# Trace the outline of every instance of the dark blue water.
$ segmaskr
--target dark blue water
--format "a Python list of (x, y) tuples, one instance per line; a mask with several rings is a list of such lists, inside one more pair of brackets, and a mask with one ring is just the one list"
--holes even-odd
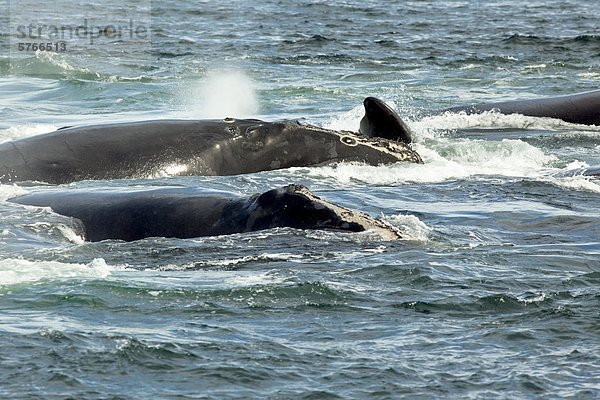
[[(83, 243), (75, 222), (42, 209), (26, 209), (3, 200), (47, 186), (0, 186), (0, 398), (171, 399), (200, 398), (596, 398), (600, 397), (600, 181), (570, 172), (600, 162), (600, 129), (553, 120), (493, 114), (427, 117), (427, 111), (472, 102), (550, 96), (600, 88), (600, 20), (595, 2), (561, 1), (446, 1), (434, 2), (346, 1), (329, 4), (287, 0), (264, 2), (134, 2), (123, 5), (93, 2), (1, 3), (11, 13), (3, 13), (0, 62), (0, 141), (23, 137), (73, 124), (158, 118), (255, 117), (270, 120), (293, 118), (335, 129), (358, 129), (364, 96), (381, 96), (407, 119), (416, 132), (416, 147), (426, 164), (373, 167), (351, 164), (286, 170), (231, 177), (153, 177), (149, 180), (74, 183), (68, 187), (194, 186), (249, 194), (292, 183), (305, 184), (323, 198), (385, 219), (406, 232), (406, 241), (384, 242), (369, 234), (353, 235), (285, 229), (194, 240), (148, 239), (136, 242)], [(68, 52), (18, 52), (17, 23), (40, 21), (42, 13), (51, 23), (76, 25), (86, 18), (103, 26), (127, 19), (149, 28), (150, 37), (99, 38), (93, 46), (87, 37), (70, 41)]]

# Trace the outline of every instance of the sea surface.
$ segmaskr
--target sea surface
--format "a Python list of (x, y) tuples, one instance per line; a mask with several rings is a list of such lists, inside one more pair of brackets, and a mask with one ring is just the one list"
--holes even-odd
[[(424, 165), (369, 166), (352, 164), (300, 168), (228, 177), (149, 177), (143, 180), (87, 181), (63, 186), (70, 188), (191, 186), (246, 195), (293, 183), (303, 184), (325, 199), (379, 217), (405, 231), (405, 241), (384, 242), (371, 235), (278, 229), (246, 234), (188, 240), (153, 238), (129, 243), (117, 241), (84, 243), (74, 222), (43, 209), (24, 208), (5, 201), (12, 196), (49, 188), (43, 182), (0, 186), (0, 399), (361, 399), (600, 398), (600, 179), (579, 175), (579, 168), (600, 164), (600, 127), (575, 125), (556, 120), (495, 114), (431, 116), (430, 111), (461, 104), (570, 94), (600, 88), (600, 17), (597, 1), (431, 1), (347, 0), (328, 3), (302, 0), (222, 1), (43, 2), (3, 1), (0, 40), (0, 142), (52, 131), (66, 125), (168, 118), (256, 117), (270, 121), (289, 118), (334, 129), (358, 130), (364, 96), (379, 96), (398, 111), (416, 131), (415, 147), (423, 157)], [(18, 51), (18, 43), (30, 41), (17, 27), (48, 25), (48, 17), (61, 26), (93, 23), (104, 28), (94, 42), (89, 35), (69, 40), (66, 51)], [(143, 27), (117, 36), (116, 19)]]

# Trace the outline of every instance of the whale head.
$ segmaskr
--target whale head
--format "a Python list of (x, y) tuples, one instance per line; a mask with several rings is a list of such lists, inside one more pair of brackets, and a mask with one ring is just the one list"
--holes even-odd
[(251, 231), (281, 227), (288, 227), (300, 229), (317, 229), (350, 232), (361, 232), (369, 230), (374, 232), (385, 240), (396, 240), (401, 239), (401, 234), (393, 227), (383, 221), (375, 219), (365, 214), (342, 207), (319, 198), (303, 185), (292, 184), (287, 186), (271, 190), (264, 193), (255, 195), (248, 208), (248, 217), (245, 230)]
[(307, 166), (316, 166), (338, 162), (360, 162), (372, 165), (388, 164), (402, 161), (409, 162), (422, 163), (420, 156), (409, 146), (404, 143), (377, 137), (370, 138), (353, 132), (330, 130), (293, 121), (281, 121), (283, 122), (266, 123), (262, 122), (253, 124), (241, 129), (239, 138), (222, 146), (218, 155), (227, 159), (216, 163), (226, 172), (244, 169), (248, 172), (271, 170), (283, 168)]

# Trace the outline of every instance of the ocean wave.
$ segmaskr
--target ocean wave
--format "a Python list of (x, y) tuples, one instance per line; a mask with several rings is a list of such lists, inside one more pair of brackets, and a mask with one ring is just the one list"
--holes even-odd
[(16, 285), (36, 283), (47, 281), (73, 279), (103, 279), (108, 277), (116, 268), (107, 264), (104, 260), (100, 258), (94, 260), (87, 264), (80, 264), (66, 263), (55, 261), (33, 261), (22, 259), (9, 258), (0, 260), (0, 287), (12, 286)]
[(537, 46), (542, 45), (564, 46), (572, 44), (600, 44), (600, 35), (594, 34), (585, 34), (573, 36), (555, 36), (557, 37), (547, 36), (529, 35), (517, 33), (503, 39), (503, 42), (510, 44), (529, 45), (533, 45)]
[(475, 298), (470, 300), (466, 299), (459, 301), (448, 302), (444, 301), (428, 301), (418, 300), (399, 303), (393, 306), (408, 309), (427, 314), (432, 313), (454, 313), (452, 312), (464, 313), (465, 317), (471, 317), (475, 314), (486, 313), (498, 314), (511, 313), (538, 313), (542, 310), (561, 310), (565, 308), (557, 302), (563, 299), (571, 297), (570, 293), (566, 292), (562, 293), (527, 293), (517, 296), (510, 294), (491, 294)]
[(335, 42), (337, 39), (327, 37), (319, 34), (315, 34), (315, 35), (303, 37), (296, 39), (287, 39), (282, 41), (283, 44), (290, 44), (295, 45), (299, 44), (306, 45), (313, 45), (311, 44), (320, 45), (329, 42)]
[[(271, 262), (278, 262), (285, 261), (292, 262), (303, 259), (302, 256), (290, 253), (262, 253), (262, 254), (228, 258), (213, 258), (206, 260), (201, 260), (180, 265), (174, 265), (172, 264), (159, 267), (160, 270), (184, 270), (188, 271), (209, 269), (228, 270), (238, 269), (249, 264), (267, 264)], [(253, 281), (260, 278), (260, 275), (251, 276)]]
[(130, 82), (149, 83), (173, 79), (169, 76), (165, 76), (148, 74), (143, 70), (136, 70), (140, 65), (132, 64), (128, 64), (124, 61), (123, 67), (133, 67), (135, 68), (131, 71), (132, 75), (116, 74), (107, 71), (96, 70), (91, 66), (86, 66), (78, 65), (78, 60), (75, 58), (70, 58), (60, 53), (37, 51), (33, 56), (26, 58), (12, 59), (9, 65), (9, 71), (12, 75), (42, 77), (48, 79), (68, 79), (73, 82), (88, 82), (92, 81), (103, 82)]
[(580, 175), (578, 176), (571, 176), (573, 177), (565, 176), (563, 177), (551, 176), (545, 179), (546, 181), (555, 185), (559, 187), (571, 190), (588, 192), (595, 193), (600, 193), (600, 180), (593, 177)]

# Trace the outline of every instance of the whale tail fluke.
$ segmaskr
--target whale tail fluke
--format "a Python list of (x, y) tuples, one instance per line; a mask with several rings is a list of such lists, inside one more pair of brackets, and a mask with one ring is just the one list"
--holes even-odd
[(373, 97), (367, 97), (363, 102), (365, 109), (365, 116), (361, 119), (359, 132), (364, 135), (370, 137), (380, 137), (390, 140), (399, 141), (408, 144), (412, 143), (412, 132), (410, 128), (400, 117), (396, 112), (380, 99)]

